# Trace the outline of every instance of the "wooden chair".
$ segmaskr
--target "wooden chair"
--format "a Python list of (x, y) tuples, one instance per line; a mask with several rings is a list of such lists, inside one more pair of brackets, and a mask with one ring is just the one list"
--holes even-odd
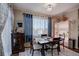
[(47, 34), (41, 34), (41, 37), (47, 37)]
[[(56, 38), (53, 38), (52, 49), (53, 52), (53, 49), (58, 49), (57, 50), (59, 56), (60, 48), (60, 37)], [(57, 46), (54, 48), (54, 45), (58, 45)], [(53, 56), (53, 53), (52, 54)]]
[(58, 54), (59, 56), (60, 48), (60, 38), (59, 37), (57, 38), (53, 38), (53, 39), (52, 43), (51, 41), (49, 45), (51, 50), (51, 54), (53, 55), (53, 50), (56, 49), (57, 49)]

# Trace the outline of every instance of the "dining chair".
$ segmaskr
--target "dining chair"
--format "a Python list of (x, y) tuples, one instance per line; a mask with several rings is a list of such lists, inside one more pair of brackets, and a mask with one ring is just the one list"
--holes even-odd
[(37, 38), (35, 39), (33, 39), (31, 43), (31, 46), (30, 53), (32, 53), (32, 57), (34, 55), (34, 51), (40, 51), (41, 54), (41, 50), (42, 46), (37, 43), (39, 42), (35, 40), (40, 40)]
[(60, 43), (63, 47), (64, 50), (64, 46), (65, 34), (59, 34), (60, 39)]
[(47, 34), (41, 34), (42, 39), (43, 37), (47, 37)]
[(59, 56), (60, 48), (60, 37), (56, 38), (52, 38), (52, 40), (54, 41), (50, 42), (51, 43), (47, 46), (50, 47), (51, 53), (53, 56), (53, 50), (56, 49)]
[(60, 48), (60, 37), (56, 38), (53, 38), (52, 49), (51, 48), (52, 54), (53, 56), (53, 50), (56, 49), (57, 49), (58, 54), (59, 56)]

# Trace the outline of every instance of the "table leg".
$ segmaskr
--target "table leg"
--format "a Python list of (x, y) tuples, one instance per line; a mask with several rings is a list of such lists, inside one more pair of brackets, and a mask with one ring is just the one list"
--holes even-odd
[(58, 50), (57, 48), (58, 52), (58, 56), (59, 55), (60, 49), (60, 42), (58, 42)]
[(60, 53), (60, 42), (58, 42), (58, 47)]
[(42, 45), (41, 54), (43, 56), (45, 56), (44, 45), (45, 44)]
[(64, 48), (64, 38), (63, 40), (63, 50)]
[(52, 51), (52, 57), (53, 55), (53, 45), (52, 43), (51, 53)]

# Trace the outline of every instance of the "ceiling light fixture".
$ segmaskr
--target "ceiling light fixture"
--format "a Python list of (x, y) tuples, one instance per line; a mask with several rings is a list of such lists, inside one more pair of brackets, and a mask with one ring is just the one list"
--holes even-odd
[(52, 11), (52, 10), (56, 5), (56, 3), (50, 3), (48, 4), (47, 5), (47, 11)]

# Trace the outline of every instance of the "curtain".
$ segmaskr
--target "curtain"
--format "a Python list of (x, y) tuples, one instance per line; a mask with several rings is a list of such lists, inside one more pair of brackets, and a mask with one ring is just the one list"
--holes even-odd
[(48, 17), (48, 36), (50, 36), (51, 38), (52, 34), (52, 22), (51, 17)]
[(24, 14), (24, 27), (25, 39), (26, 42), (31, 41), (32, 41), (32, 38), (33, 28), (32, 24), (33, 25), (32, 15), (30, 14)]
[(41, 36), (41, 34), (48, 34), (46, 35), (51, 36), (52, 32), (52, 27), (51, 29), (52, 25), (51, 17), (45, 17), (37, 16), (33, 16), (30, 14), (24, 14), (24, 29), (25, 37), (26, 41), (25, 39), (26, 43), (27, 41), (31, 41), (33, 36)]
[(37, 16), (33, 16), (33, 36), (41, 36), (41, 34), (48, 34), (48, 18), (46, 17)]

